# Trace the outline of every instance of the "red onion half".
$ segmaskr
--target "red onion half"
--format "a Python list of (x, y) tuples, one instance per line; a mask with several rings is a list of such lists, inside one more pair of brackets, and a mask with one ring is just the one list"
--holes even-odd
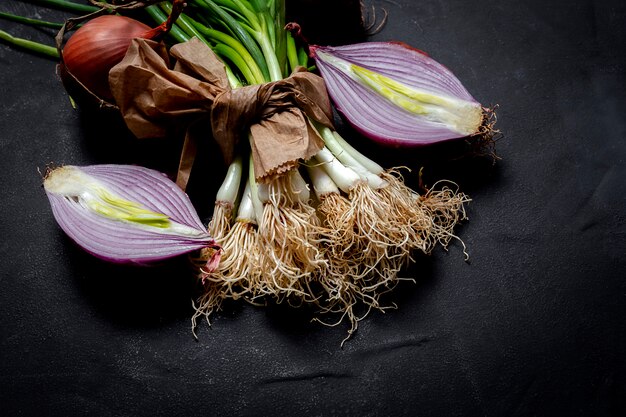
[[(88, 252), (102, 259), (117, 263), (136, 263), (141, 264), (168, 258), (206, 247), (220, 249), (208, 232), (198, 216), (187, 195), (162, 173), (143, 167), (124, 165), (94, 165), (85, 167), (65, 166), (51, 170), (44, 179), (44, 188), (50, 202), (53, 214), (58, 224), (71, 239)], [(219, 263), (219, 249), (211, 260), (209, 268)]]
[(420, 146), (485, 133), (486, 110), (476, 101), (452, 72), (422, 52), (405, 44), (396, 42), (371, 42), (335, 47), (311, 46), (310, 50), (336, 108), (363, 135), (386, 145), (407, 146)]

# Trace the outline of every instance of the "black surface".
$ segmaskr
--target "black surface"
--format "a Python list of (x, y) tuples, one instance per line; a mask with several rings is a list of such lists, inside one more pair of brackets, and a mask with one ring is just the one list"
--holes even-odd
[[(0, 412), (4, 415), (99, 415), (103, 416), (240, 415), (611, 416), (626, 415), (625, 352), (626, 158), (626, 5), (621, 1), (396, 1), (366, 1), (389, 11), (388, 25), (372, 39), (405, 41), (427, 52), (453, 70), (477, 99), (486, 104), (499, 104), (498, 125), (504, 135), (496, 147), (502, 159), (494, 166), (481, 159), (449, 160), (446, 148), (398, 153), (380, 152), (383, 163), (411, 165), (425, 160), (428, 178), (454, 179), (474, 199), (468, 209), (470, 220), (458, 230), (472, 258), (465, 264), (459, 244), (438, 253), (412, 270), (419, 283), (400, 286), (391, 297), (399, 309), (370, 315), (343, 349), (339, 345), (348, 327), (328, 328), (309, 323), (307, 313), (282, 307), (264, 309), (237, 304), (215, 317), (211, 328), (201, 325), (198, 341), (190, 335), (190, 284), (177, 261), (151, 269), (124, 268), (99, 262), (76, 248), (55, 225), (43, 190), (39, 171), (49, 164), (140, 163), (168, 171), (175, 146), (134, 142), (119, 124), (73, 110), (55, 75), (55, 63), (0, 44), (0, 150), (1, 240), (0, 249)], [(222, 169), (216, 162), (213, 175), (193, 184), (192, 195), (206, 219)], [(49, 33), (0, 22), (16, 34), (50, 41)], [(11, 0), (0, 3), (0, 10), (31, 13), (31, 5)], [(45, 18), (56, 13), (34, 8)]]

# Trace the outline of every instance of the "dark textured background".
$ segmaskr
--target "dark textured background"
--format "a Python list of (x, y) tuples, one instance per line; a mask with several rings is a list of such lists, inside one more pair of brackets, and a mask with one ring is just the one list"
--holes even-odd
[[(450, 178), (474, 199), (467, 209), (470, 219), (458, 230), (472, 258), (465, 264), (459, 244), (422, 261), (409, 272), (419, 283), (400, 286), (387, 301), (396, 303), (399, 309), (369, 315), (351, 340), (339, 348), (347, 327), (328, 328), (309, 323), (307, 312), (280, 307), (262, 309), (236, 304), (214, 318), (213, 327), (201, 326), (198, 341), (190, 334), (190, 285), (179, 261), (148, 269), (113, 266), (97, 261), (76, 248), (55, 225), (41, 183), (40, 172), (48, 164), (140, 163), (165, 170), (172, 169), (175, 146), (158, 143), (135, 143), (116, 120), (74, 111), (54, 74), (55, 62), (0, 45), (0, 214), (0, 412), (4, 415), (98, 415), (107, 416), (238, 415), (611, 416), (626, 415), (625, 349), (626, 161), (626, 4), (621, 1), (557, 1), (371, 0), (366, 3), (389, 11), (388, 25), (371, 39), (405, 41), (427, 52), (453, 70), (477, 99), (485, 104), (499, 104), (498, 125), (504, 135), (496, 147), (502, 159), (494, 165), (482, 158), (455, 159), (455, 147), (396, 153), (365, 146), (385, 164), (424, 165), (426, 179)], [(222, 167), (217, 163), (189, 190), (203, 217), (207, 220)], [(19, 1), (2, 1), (0, 9), (47, 18), (60, 15)], [(52, 38), (49, 31), (31, 30), (1, 21), (0, 28), (47, 42)]]

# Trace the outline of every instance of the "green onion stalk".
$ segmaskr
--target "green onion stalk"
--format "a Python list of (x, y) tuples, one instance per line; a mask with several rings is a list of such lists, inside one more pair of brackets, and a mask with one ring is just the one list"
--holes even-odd
[[(58, 59), (59, 55), (56, 47), (28, 39), (15, 36), (3, 30), (0, 30), (0, 40), (17, 48), (50, 58)], [(76, 3), (64, 0), (37, 0), (36, 3), (49, 7), (76, 13), (90, 13), (98, 10), (97, 7), (89, 5)], [(46, 21), (39, 19), (26, 17), (5, 12), (0, 12), (0, 19), (14, 22), (29, 26), (43, 28), (60, 29), (64, 23)]]
[(47, 57), (59, 59), (59, 55), (57, 49), (54, 47), (37, 42), (27, 39), (14, 36), (7, 32), (0, 29), (0, 40), (5, 42), (16, 47), (27, 50), (34, 53), (42, 55)]

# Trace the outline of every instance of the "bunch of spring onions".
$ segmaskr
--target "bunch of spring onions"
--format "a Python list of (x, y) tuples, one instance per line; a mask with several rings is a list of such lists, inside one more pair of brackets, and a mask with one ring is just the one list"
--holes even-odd
[[(202, 293), (197, 301), (194, 321), (219, 309), (225, 299), (244, 299), (252, 303), (285, 302), (295, 305), (310, 304), (318, 307), (320, 321), (329, 324), (341, 323), (345, 318), (351, 323), (350, 334), (356, 330), (358, 322), (372, 309), (386, 309), (380, 302), (381, 295), (391, 290), (400, 279), (401, 270), (410, 262), (415, 252), (428, 254), (438, 245), (446, 246), (453, 237), (454, 226), (465, 217), (464, 204), (469, 201), (466, 195), (443, 183), (441, 188), (420, 194), (408, 188), (396, 170), (386, 170), (351, 146), (336, 130), (311, 122), (325, 145), (312, 159), (299, 161), (298, 166), (267, 182), (257, 183), (253, 163), (246, 163), (248, 156), (243, 154), (234, 160), (217, 195), (209, 232), (223, 248), (222, 260), (216, 271), (205, 272), (206, 256), (195, 257)], [(206, 42), (221, 58), (234, 75), (233, 86), (269, 82), (285, 78), (299, 66), (310, 67), (306, 45), (301, 45), (284, 27), (284, 2), (256, 0), (192, 0), (176, 23), (188, 37), (195, 36)], [(162, 3), (147, 10), (161, 23), (170, 10), (168, 3)]]
[[(385, 169), (354, 148), (334, 128), (309, 120), (310, 127), (325, 144), (312, 158), (300, 160), (287, 171), (262, 180), (257, 176), (249, 148), (241, 147), (230, 165), (217, 195), (208, 231), (222, 249), (220, 265), (206, 268), (215, 254), (212, 246), (191, 255), (200, 292), (194, 304), (196, 312), (192, 319), (194, 330), (200, 317), (208, 319), (228, 299), (241, 299), (261, 305), (271, 302), (315, 306), (320, 314), (315, 318), (326, 325), (350, 322), (349, 336), (355, 331), (359, 321), (373, 309), (386, 309), (380, 298), (401, 280), (401, 272), (417, 253), (428, 254), (437, 246), (446, 247), (455, 236), (454, 227), (465, 218), (464, 205), (470, 200), (451, 183), (443, 181), (422, 193), (409, 189), (397, 169)], [(452, 74), (421, 58), (430, 73), (416, 81), (407, 74), (423, 68), (406, 68), (418, 62), (410, 56), (394, 71), (377, 48), (378, 67), (359, 66), (359, 59), (368, 55), (367, 43), (357, 47), (354, 58), (344, 51), (321, 47), (310, 48), (285, 29), (285, 0), (189, 0), (181, 14), (177, 2), (159, 2), (145, 7), (144, 11), (167, 35), (167, 43), (182, 43), (197, 37), (222, 59), (231, 88), (280, 81), (302, 67), (312, 69), (309, 53), (315, 58), (327, 82), (328, 91), (339, 109), (358, 130), (381, 141), (386, 130), (406, 134), (416, 122), (424, 135), (438, 134), (437, 140), (446, 140), (481, 132), (489, 113), (475, 101)], [(379, 108), (391, 115), (401, 115), (396, 126), (393, 118), (384, 121), (392, 127), (358, 122), (358, 108)], [(129, 33), (128, 37), (155, 32), (142, 27)], [(454, 126), (467, 126), (462, 119), (472, 116), (471, 127), (461, 131)], [(349, 100), (357, 100), (356, 112), (348, 112)], [(434, 142), (420, 138), (417, 142), (424, 144)]]

